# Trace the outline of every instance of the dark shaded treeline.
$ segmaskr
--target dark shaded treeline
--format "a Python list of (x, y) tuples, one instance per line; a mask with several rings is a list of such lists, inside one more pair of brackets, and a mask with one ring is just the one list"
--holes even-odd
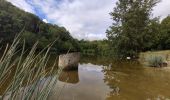
[(2, 44), (6, 45), (6, 43), (12, 43), (13, 40), (15, 36), (23, 30), (24, 30), (21, 35), (22, 39), (25, 39), (26, 43), (26, 46), (28, 49), (32, 47), (33, 44), (37, 41), (39, 41), (38, 49), (42, 49), (52, 42), (56, 40), (55, 44), (53, 46), (52, 51), (56, 52), (57, 53), (63, 53), (69, 51), (67, 50), (74, 51), (79, 51), (78, 40), (74, 39), (66, 29), (57, 25), (53, 25), (48, 23), (44, 23), (41, 19), (34, 15), (30, 13), (28, 13), (14, 6), (10, 3), (4, 0), (1, 0), (0, 3), (0, 39), (2, 40)]
[(109, 45), (109, 41), (107, 40), (102, 40), (94, 41), (90, 41), (80, 40), (79, 42), (80, 50), (83, 55), (92, 56), (109, 56), (109, 57), (113, 56), (113, 48)]

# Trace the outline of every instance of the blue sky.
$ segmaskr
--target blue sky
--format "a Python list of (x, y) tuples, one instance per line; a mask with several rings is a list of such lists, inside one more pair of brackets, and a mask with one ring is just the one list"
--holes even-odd
[[(66, 27), (66, 29), (70, 32), (72, 36), (79, 39), (96, 40), (102, 39), (106, 38), (106, 34), (105, 32), (107, 28), (111, 25), (112, 21), (110, 18), (109, 12), (111, 12), (117, 0), (6, 0), (12, 3), (14, 5), (26, 11), (37, 15), (38, 16), (45, 22), (51, 23)], [(163, 0), (154, 8), (153, 12), (153, 16), (159, 16), (163, 18), (170, 14), (170, 9), (169, 4), (170, 6), (170, 0)]]

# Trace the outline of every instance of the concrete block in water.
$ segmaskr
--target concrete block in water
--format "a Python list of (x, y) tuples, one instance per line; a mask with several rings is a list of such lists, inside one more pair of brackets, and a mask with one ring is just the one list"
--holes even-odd
[(80, 61), (80, 53), (78, 52), (74, 53), (71, 53), (63, 54), (59, 56), (59, 60), (58, 64), (59, 68), (63, 68), (65, 70), (69, 70), (78, 69), (79, 59)]

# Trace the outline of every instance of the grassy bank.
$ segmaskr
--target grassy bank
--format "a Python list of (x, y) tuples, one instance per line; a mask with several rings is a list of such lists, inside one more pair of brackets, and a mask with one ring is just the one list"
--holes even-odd
[(170, 50), (165, 50), (161, 51), (152, 51), (144, 52), (140, 53), (139, 57), (139, 61), (144, 64), (146, 65), (148, 63), (148, 59), (151, 58), (157, 59), (161, 59), (167, 62), (169, 67), (170, 65), (169, 66), (170, 62)]

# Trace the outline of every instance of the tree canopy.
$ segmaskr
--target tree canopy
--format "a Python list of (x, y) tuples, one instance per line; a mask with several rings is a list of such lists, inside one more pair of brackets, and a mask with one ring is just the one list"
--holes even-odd
[(111, 17), (112, 17), (113, 23), (107, 31), (106, 33), (107, 33), (108, 40), (111, 41), (112, 45), (114, 49), (115, 55), (116, 53), (119, 58), (128, 57), (126, 56), (135, 57), (139, 52), (143, 51), (152, 45), (151, 43), (153, 42), (150, 38), (156, 34), (155, 31), (155, 29), (151, 27), (154, 25), (156, 26), (155, 20), (154, 19), (150, 19), (152, 9), (158, 2), (158, 0), (118, 0), (118, 2), (117, 2), (113, 12), (110, 13)]
[(19, 33), (24, 29), (23, 33), (22, 34), (23, 39), (25, 39), (27, 47), (29, 48), (30, 47), (37, 41), (39, 41), (39, 47), (37, 48), (41, 49), (45, 47), (50, 43), (56, 40), (57, 40), (53, 47), (53, 51), (54, 50), (58, 53), (65, 52), (69, 50), (73, 51), (77, 51), (79, 48), (76, 38), (75, 40), (70, 34), (64, 27), (60, 27), (60, 26), (47, 23), (43, 22), (40, 18), (30, 13), (24, 11), (14, 6), (10, 3), (4, 0), (1, 0), (0, 3), (0, 37), (3, 41), (3, 43), (11, 43), (15, 36)]

